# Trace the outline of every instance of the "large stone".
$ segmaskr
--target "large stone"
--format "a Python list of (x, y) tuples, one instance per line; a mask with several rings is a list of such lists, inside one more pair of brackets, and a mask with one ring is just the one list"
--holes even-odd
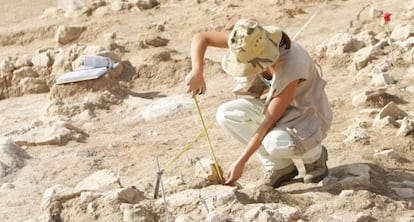
[(107, 194), (108, 197), (113, 200), (117, 200), (123, 203), (137, 203), (145, 199), (144, 193), (132, 187), (127, 187), (129, 188), (121, 188), (109, 191)]
[(384, 100), (389, 94), (386, 93), (387, 88), (380, 88), (373, 90), (369, 90), (358, 94), (352, 97), (352, 105), (355, 106), (377, 106), (382, 104), (377, 104), (379, 100), (380, 101), (384, 101)]
[(114, 173), (107, 169), (105, 169), (96, 172), (86, 178), (77, 184), (75, 187), (76, 190), (106, 190), (110, 189), (119, 188), (121, 187), (120, 181), (119, 179)]
[(15, 67), (13, 63), (13, 61), (11, 57), (7, 57), (7, 58), (1, 61), (0, 62), (0, 75), (4, 75), (2, 74), (7, 73), (14, 72), (12, 71), (16, 68)]
[(393, 77), (390, 74), (386, 73), (380, 73), (378, 74), (374, 74), (372, 75), (372, 79), (370, 83), (371, 86), (378, 87), (390, 85), (395, 83), (395, 81)]
[(317, 49), (319, 56), (324, 57), (334, 57), (343, 55), (343, 53), (348, 53), (357, 51), (366, 45), (363, 41), (362, 41), (355, 39), (351, 34), (347, 33), (338, 33), (328, 40), (327, 43), (317, 46)]
[(58, 117), (45, 121), (38, 121), (30, 126), (17, 131), (12, 133), (11, 136), (16, 143), (16, 144), (21, 145), (63, 145), (72, 140), (79, 141), (84, 141), (88, 135), (82, 130), (78, 128), (71, 124), (68, 120)]
[(409, 24), (397, 24), (394, 28), (391, 34), (391, 38), (395, 40), (405, 40), (414, 35), (414, 31), (412, 26)]
[(49, 88), (44, 80), (37, 78), (29, 77), (25, 77), (19, 81), (19, 88), (21, 89), (21, 93), (24, 94), (41, 93), (45, 93), (49, 91)]
[(380, 47), (376, 46), (369, 46), (359, 50), (354, 54), (353, 61), (356, 70), (360, 70), (366, 67), (368, 63), (372, 61), (375, 58), (380, 55), (383, 55), (383, 53)]
[(50, 67), (53, 63), (53, 61), (50, 57), (48, 53), (49, 52), (39, 52), (41, 53), (36, 53), (34, 57), (33, 57), (31, 61), (34, 66), (43, 67)]
[(21, 168), (25, 165), (25, 159), (31, 158), (30, 157), (26, 152), (26, 151), (19, 147), (14, 141), (9, 138), (0, 137), (0, 178), (1, 178), (7, 175), (16, 171)]
[(138, 0), (137, 3), (137, 7), (142, 10), (151, 9), (159, 5), (159, 2), (155, 0)]
[(354, 143), (359, 142), (363, 144), (369, 144), (370, 142), (370, 137), (368, 134), (367, 130), (355, 125), (351, 126), (350, 126), (347, 131), (347, 137), (344, 141), (344, 142), (349, 143)]
[(399, 129), (397, 133), (398, 136), (406, 136), (412, 132), (414, 131), (414, 116), (405, 116), (402, 121)]
[(201, 199), (205, 204), (209, 210), (212, 210), (216, 208), (220, 208), (224, 209), (228, 204), (229, 203), (236, 201), (237, 199), (236, 193), (237, 187), (229, 186), (217, 185), (213, 185), (204, 188), (200, 190), (199, 196), (198, 199)]
[(354, 164), (350, 165), (344, 166), (339, 169), (336, 169), (332, 174), (337, 177), (340, 178), (339, 183), (340, 184), (345, 188), (349, 188), (362, 185), (363, 186), (367, 186), (371, 185), (371, 181), (370, 173), (371, 169), (369, 165), (365, 164)]
[(385, 116), (389, 116), (396, 120), (403, 119), (406, 115), (407, 117), (407, 113), (398, 107), (394, 102), (390, 102), (384, 107), (383, 107), (377, 115), (375, 119), (377, 120), (387, 117)]
[(63, 45), (73, 41), (79, 38), (82, 33), (82, 32), (86, 30), (86, 27), (81, 25), (71, 26), (62, 25), (60, 26), (59, 26), (55, 35), (55, 41)]
[(20, 68), (26, 66), (31, 66), (33, 65), (31, 61), (32, 57), (26, 54), (21, 56), (16, 60), (15, 65), (16, 68)]

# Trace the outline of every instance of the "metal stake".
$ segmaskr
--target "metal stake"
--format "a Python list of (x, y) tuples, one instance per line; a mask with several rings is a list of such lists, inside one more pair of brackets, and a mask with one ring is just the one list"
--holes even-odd
[(158, 171), (157, 174), (157, 179), (155, 187), (154, 195), (154, 199), (157, 199), (159, 190), (159, 188), (161, 188), (161, 192), (163, 197), (164, 207), (165, 205), (166, 217), (166, 221), (169, 222), (169, 215), (168, 204), (166, 200), (162, 178), (163, 170), (161, 170), (159, 162), (158, 155), (156, 158)]

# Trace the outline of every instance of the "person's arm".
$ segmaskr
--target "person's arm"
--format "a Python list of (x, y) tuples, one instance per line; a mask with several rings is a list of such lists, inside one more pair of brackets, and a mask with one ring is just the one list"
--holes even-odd
[[(230, 32), (225, 31), (223, 32), (202, 32), (195, 34), (192, 39), (191, 46), (191, 55), (192, 69), (185, 79), (187, 86), (187, 92), (192, 94), (192, 96), (198, 93), (205, 93), (206, 89), (206, 85), (204, 79), (203, 72), (204, 74), (204, 58), (207, 47), (227, 48), (227, 40), (229, 36)], [(201, 90), (201, 92), (198, 91)]]
[(244, 151), (238, 159), (232, 165), (227, 173), (225, 184), (231, 184), (237, 181), (241, 176), (243, 172), (244, 167), (247, 162), (254, 153), (261, 145), (262, 140), (270, 129), (271, 129), (284, 113), (294, 97), (295, 93), (299, 80), (295, 80), (289, 84), (283, 91), (282, 93), (272, 99), (267, 107), (265, 111), (265, 117), (263, 122), (259, 126), (255, 133), (251, 138), (246, 146)]

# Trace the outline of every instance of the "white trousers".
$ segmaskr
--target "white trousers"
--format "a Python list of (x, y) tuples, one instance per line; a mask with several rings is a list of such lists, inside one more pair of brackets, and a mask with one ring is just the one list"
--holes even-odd
[[(247, 144), (255, 132), (258, 127), (264, 119), (264, 115), (262, 112), (264, 108), (264, 101), (257, 99), (245, 99), (243, 98), (227, 102), (220, 105), (216, 114), (216, 118), (218, 123), (235, 138), (244, 144)], [(262, 144), (256, 152), (259, 159), (263, 164), (266, 170), (276, 170), (284, 168), (293, 163), (292, 159), (302, 159), (305, 164), (311, 163), (319, 159), (322, 151), (322, 146), (319, 145), (304, 153), (299, 153), (297, 150), (293, 140), (285, 129), (276, 126), (268, 132), (262, 141)]]

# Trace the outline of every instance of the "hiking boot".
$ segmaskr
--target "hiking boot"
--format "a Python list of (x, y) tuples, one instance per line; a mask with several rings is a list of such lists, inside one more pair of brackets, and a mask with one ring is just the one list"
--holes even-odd
[(292, 164), (287, 167), (277, 170), (270, 170), (265, 172), (264, 177), (261, 182), (261, 184), (271, 186), (275, 188), (279, 187), (282, 183), (288, 181), (292, 179), (296, 176), (298, 175), (298, 171), (295, 165), (293, 164)]
[(327, 167), (326, 162), (328, 159), (328, 154), (326, 149), (323, 145), (320, 158), (314, 162), (309, 164), (304, 164), (306, 175), (305, 173), (304, 179), (304, 183), (317, 183), (319, 182), (329, 174), (328, 168)]

